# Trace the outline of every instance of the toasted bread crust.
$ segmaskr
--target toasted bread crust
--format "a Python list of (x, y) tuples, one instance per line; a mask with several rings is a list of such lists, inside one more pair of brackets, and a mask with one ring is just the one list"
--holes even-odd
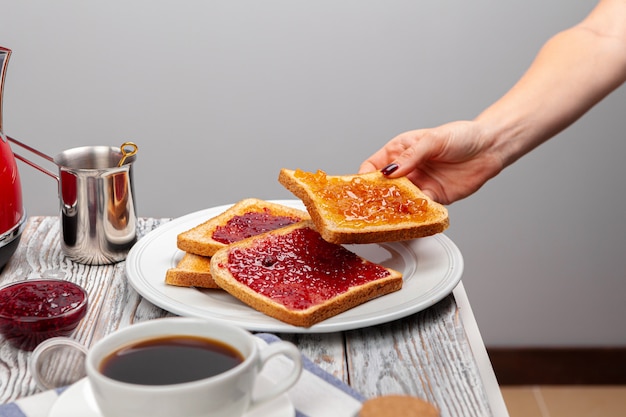
[(192, 287), (216, 289), (220, 288), (213, 279), (210, 270), (210, 257), (206, 257), (187, 253), (186, 252), (181, 260), (180, 260), (175, 268), (171, 268), (166, 271), (165, 283), (169, 285), (188, 287)]
[(419, 198), (428, 201), (426, 218), (414, 219), (407, 217), (406, 221), (385, 224), (350, 226), (349, 222), (339, 225), (334, 222), (325, 206), (333, 206), (333, 201), (325, 200), (314, 192), (309, 185), (295, 176), (295, 171), (284, 168), (280, 172), (278, 180), (286, 188), (302, 200), (317, 229), (325, 240), (332, 243), (348, 244), (375, 243), (405, 240), (429, 236), (442, 232), (448, 228), (449, 222), (447, 209), (442, 205), (430, 199), (405, 177), (389, 179), (377, 171), (365, 174), (361, 174), (337, 176), (327, 176), (327, 178), (340, 179), (348, 183), (353, 179), (358, 177), (376, 187), (388, 187), (391, 183), (401, 190), (408, 197), (415, 199)]
[(212, 236), (217, 227), (226, 225), (229, 220), (236, 216), (252, 212), (263, 212), (266, 208), (272, 214), (278, 216), (294, 217), (300, 220), (304, 220), (309, 219), (309, 214), (304, 211), (271, 202), (253, 198), (249, 198), (240, 201), (222, 213), (191, 229), (182, 233), (177, 236), (177, 244), (178, 248), (186, 252), (203, 256), (212, 256), (219, 250), (227, 246), (227, 245), (213, 239)]
[(377, 297), (399, 290), (402, 286), (402, 274), (397, 271), (387, 268), (388, 276), (357, 286), (351, 287), (345, 292), (335, 296), (328, 300), (303, 310), (294, 310), (254, 291), (248, 286), (238, 281), (230, 272), (228, 266), (229, 253), (236, 248), (245, 248), (267, 239), (271, 235), (288, 234), (299, 228), (315, 228), (311, 220), (299, 223), (234, 243), (216, 253), (211, 259), (211, 272), (215, 281), (220, 287), (251, 307), (271, 317), (296, 326), (309, 327), (317, 323)]

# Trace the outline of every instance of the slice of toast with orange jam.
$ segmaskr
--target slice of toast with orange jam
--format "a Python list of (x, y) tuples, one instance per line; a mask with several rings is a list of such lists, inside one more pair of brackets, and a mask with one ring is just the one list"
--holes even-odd
[(447, 229), (449, 223), (448, 212), (446, 207), (430, 199), (406, 177), (390, 179), (378, 171), (365, 174), (331, 176), (321, 171), (314, 173), (282, 168), (279, 175), (279, 182), (295, 195), (302, 200), (317, 229), (325, 240), (334, 243), (375, 243), (405, 240), (429, 236), (442, 232)]

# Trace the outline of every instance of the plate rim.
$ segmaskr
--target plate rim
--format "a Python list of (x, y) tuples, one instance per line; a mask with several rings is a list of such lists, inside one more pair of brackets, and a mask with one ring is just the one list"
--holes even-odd
[[(430, 291), (415, 298), (420, 301), (409, 307), (389, 310), (370, 318), (362, 319), (352, 319), (345, 321), (334, 321), (330, 318), (307, 328), (291, 325), (265, 315), (269, 323), (246, 323), (239, 319), (234, 319), (219, 312), (206, 313), (194, 306), (190, 306), (163, 293), (153, 286), (143, 283), (149, 281), (143, 277), (138, 264), (142, 256), (159, 237), (175, 229), (180, 229), (179, 233), (195, 225), (181, 227), (188, 222), (199, 220), (196, 224), (208, 220), (207, 214), (212, 213), (216, 215), (234, 205), (224, 204), (199, 210), (170, 220), (144, 235), (130, 250), (125, 263), (125, 269), (127, 280), (136, 291), (149, 302), (173, 314), (226, 321), (252, 331), (287, 333), (325, 333), (357, 329), (385, 323), (411, 315), (430, 307), (451, 293), (461, 280), (464, 266), (464, 262), (461, 252), (451, 239), (443, 233), (427, 237), (405, 241), (382, 243), (373, 245), (404, 245), (416, 254), (414, 246), (419, 246), (421, 242), (434, 243), (445, 253), (449, 266), (444, 274)], [(302, 201), (294, 199), (292, 200), (266, 200), (271, 202), (304, 209)], [(169, 255), (173, 260), (180, 250), (175, 247), (173, 253)], [(393, 293), (383, 297), (392, 297)], [(180, 287), (181, 291), (189, 289)]]

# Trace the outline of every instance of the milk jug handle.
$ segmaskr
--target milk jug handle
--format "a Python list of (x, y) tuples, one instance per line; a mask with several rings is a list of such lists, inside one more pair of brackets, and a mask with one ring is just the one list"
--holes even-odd
[[(55, 179), (59, 182), (59, 176), (48, 170), (40, 166), (26, 158), (21, 155), (14, 152), (14, 156), (18, 159), (34, 168)], [(41, 157), (42, 158), (54, 163), (54, 159), (51, 157), (23, 143), (11, 137), (6, 136), (9, 141)]]

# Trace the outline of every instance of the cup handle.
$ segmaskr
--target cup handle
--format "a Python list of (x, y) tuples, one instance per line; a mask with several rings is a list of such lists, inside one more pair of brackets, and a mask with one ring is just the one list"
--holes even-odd
[(293, 363), (290, 374), (269, 390), (261, 395), (252, 398), (249, 409), (275, 398), (285, 392), (297, 382), (302, 372), (302, 361), (301, 354), (297, 347), (289, 342), (281, 341), (270, 344), (261, 350), (259, 360), (261, 370), (272, 357), (282, 354), (286, 355)]
[[(87, 354), (87, 348), (81, 344), (72, 339), (64, 337), (53, 337), (39, 344), (33, 351), (28, 364), (30, 372), (36, 384), (40, 390), (48, 390), (58, 388), (59, 384), (50, 383), (44, 376), (44, 371), (47, 364), (48, 366), (49, 355), (58, 349), (68, 348), (82, 353), (85, 358)], [(84, 369), (83, 373), (80, 377), (84, 376)], [(73, 382), (77, 381), (69, 381)]]

